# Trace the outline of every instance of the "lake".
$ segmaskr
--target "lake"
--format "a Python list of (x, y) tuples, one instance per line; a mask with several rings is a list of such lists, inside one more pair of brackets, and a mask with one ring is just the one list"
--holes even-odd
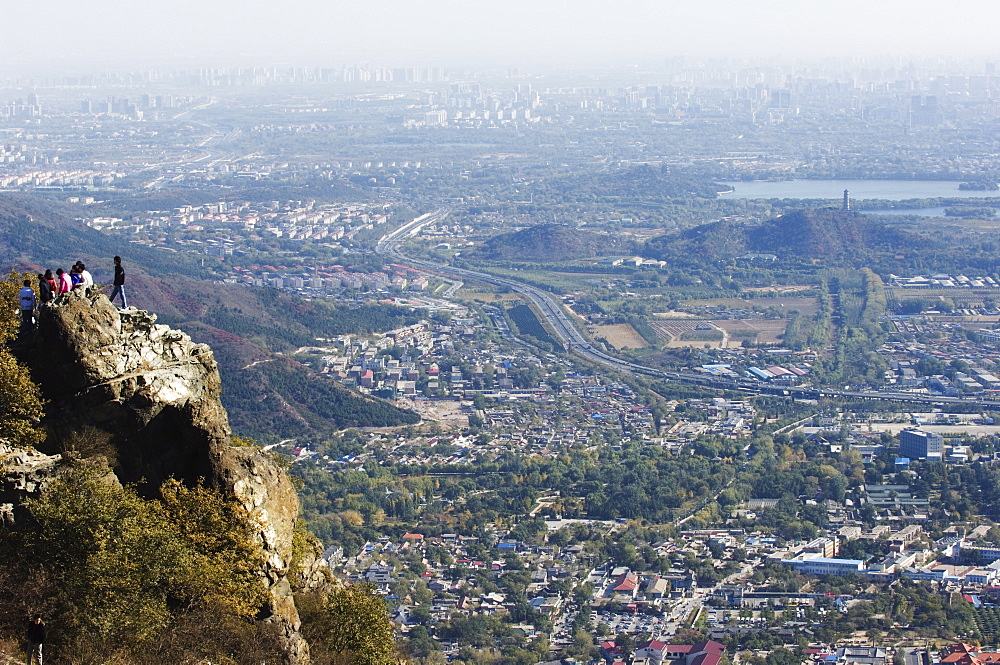
[(956, 181), (863, 180), (791, 180), (787, 181), (774, 181), (729, 182), (721, 183), (733, 188), (732, 192), (719, 194), (722, 199), (820, 199), (841, 200), (845, 189), (849, 190), (851, 200), (868, 199), (899, 200), (917, 198), (954, 197), (976, 198), (1000, 197), (1000, 191), (964, 191), (957, 189), (960, 183)]
[[(946, 217), (945, 210), (945, 206), (937, 207), (917, 209), (895, 209), (873, 210), (860, 210), (858, 211), (868, 214), (901, 215), (914, 215), (924, 217)], [(956, 217), (954, 219), (960, 219)]]

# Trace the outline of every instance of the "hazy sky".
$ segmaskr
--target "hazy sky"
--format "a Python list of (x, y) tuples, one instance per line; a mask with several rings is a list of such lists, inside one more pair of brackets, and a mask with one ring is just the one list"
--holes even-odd
[(672, 55), (779, 55), (790, 56), (876, 54), (965, 56), (990, 59), (1000, 51), (996, 34), (1000, 16), (1000, 0), (369, 0), (91, 0), (0, 0), (0, 69), (15, 73), (42, 69), (79, 70), (94, 66), (125, 68), (161, 65), (302, 64), (460, 64), (469, 60), (505, 64), (624, 62), (647, 62)]

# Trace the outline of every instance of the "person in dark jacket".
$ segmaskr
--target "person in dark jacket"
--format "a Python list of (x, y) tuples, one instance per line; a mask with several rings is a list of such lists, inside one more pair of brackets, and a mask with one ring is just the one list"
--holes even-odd
[(40, 615), (35, 615), (28, 624), (27, 633), (27, 639), (29, 643), (28, 665), (31, 665), (34, 661), (38, 665), (42, 665), (42, 649), (46, 636), (46, 627)]
[(39, 306), (46, 305), (54, 299), (55, 295), (54, 291), (52, 287), (53, 282), (48, 279), (45, 274), (51, 275), (51, 271), (47, 271), (47, 273), (38, 275), (38, 302)]
[(121, 256), (115, 256), (113, 260), (115, 273), (114, 275), (113, 288), (109, 299), (113, 303), (116, 296), (120, 295), (123, 310), (127, 308), (127, 301), (124, 287), (125, 281), (125, 272), (121, 264)]

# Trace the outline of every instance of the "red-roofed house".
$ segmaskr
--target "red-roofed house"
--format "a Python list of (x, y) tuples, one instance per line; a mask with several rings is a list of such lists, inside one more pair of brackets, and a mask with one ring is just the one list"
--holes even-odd
[(612, 663), (616, 660), (620, 660), (622, 655), (621, 650), (613, 639), (606, 641), (601, 641), (599, 644), (600, 651), (605, 660), (609, 663)]
[(675, 645), (671, 644), (666, 646), (665, 657), (671, 661), (678, 660), (683, 661), (692, 648), (691, 645)]
[(709, 640), (695, 644), (685, 659), (685, 665), (719, 665), (725, 650), (724, 644)]
[(725, 650), (725, 645), (710, 640), (691, 645), (676, 645), (672, 644), (664, 646), (664, 660), (676, 661), (676, 665), (719, 665)]
[(1000, 663), (1000, 653), (990, 652), (978, 651), (971, 645), (963, 643), (959, 643), (948, 646), (948, 655), (941, 659), (941, 663), (945, 663), (949, 665), (994, 665)]
[(645, 658), (655, 665), (660, 665), (664, 659), (668, 645), (664, 642), (660, 640), (651, 640), (651, 641), (640, 644), (635, 653), (635, 658)]
[(636, 573), (628, 572), (620, 575), (617, 579), (613, 590), (614, 592), (634, 596), (639, 585), (639, 578)]

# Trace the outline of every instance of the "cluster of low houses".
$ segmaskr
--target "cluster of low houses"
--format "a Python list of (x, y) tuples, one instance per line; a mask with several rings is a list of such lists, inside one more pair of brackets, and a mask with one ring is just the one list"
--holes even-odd
[[(531, 353), (490, 351), (491, 345), (466, 351), (470, 367), (464, 369), (459, 366), (442, 367), (437, 359), (455, 354), (456, 342), (467, 342), (483, 332), (481, 325), (467, 319), (453, 319), (451, 324), (439, 324), (423, 321), (386, 332), (373, 338), (345, 335), (326, 340), (325, 345), (316, 349), (324, 352), (322, 372), (346, 384), (368, 390), (391, 388), (399, 395), (416, 395), (418, 382), (423, 386), (420, 392), (429, 395), (456, 395), (463, 397), (487, 390), (517, 396), (517, 388), (527, 388), (531, 395), (539, 391), (537, 386), (516, 386), (508, 371), (517, 364), (539, 364), (539, 360)], [(379, 353), (390, 349), (401, 349), (401, 357), (393, 358)]]
[(248, 248), (263, 236), (328, 243), (350, 240), (359, 232), (384, 223), (390, 219), (391, 213), (389, 204), (318, 204), (314, 201), (289, 201), (264, 202), (224, 201), (209, 204), (180, 206), (171, 210), (169, 214), (153, 211), (144, 216), (126, 220), (112, 217), (97, 217), (83, 220), (86, 225), (101, 230), (114, 230), (134, 234), (153, 229), (182, 229), (188, 237), (174, 242), (199, 249), (204, 253), (222, 258)]
[[(719, 665), (723, 660), (726, 648), (724, 644), (713, 640), (707, 640), (693, 644), (676, 644), (654, 639), (638, 644), (630, 659), (613, 640), (599, 642), (601, 658), (608, 665)], [(802, 650), (803, 662), (825, 665), (885, 665), (892, 661), (894, 649), (890, 647), (852, 643), (835, 646), (814, 643)], [(940, 653), (933, 653), (917, 647), (916, 654), (924, 663), (932, 662), (942, 665), (997, 665), (1000, 661), (1000, 653), (983, 650), (976, 646), (964, 643), (957, 643), (946, 646)], [(566, 661), (553, 661), (539, 665), (566, 665)]]
[[(491, 433), (490, 442), (485, 442), (473, 435), (452, 433), (406, 437), (378, 432), (368, 433), (368, 452), (377, 448), (398, 464), (468, 464), (489, 460), (508, 452), (511, 446), (535, 454), (555, 456), (569, 446), (580, 444), (590, 445), (593, 435), (609, 429), (621, 436), (638, 437), (649, 445), (657, 445), (676, 453), (681, 452), (693, 439), (705, 434), (739, 439), (750, 435), (754, 423), (755, 411), (749, 402), (720, 399), (673, 402), (673, 407), (687, 406), (705, 414), (705, 420), (681, 418), (655, 434), (650, 408), (636, 403), (634, 393), (625, 385), (594, 380), (598, 385), (590, 384), (592, 377), (580, 377), (579, 382), (589, 384), (585, 387), (575, 387), (577, 377), (568, 377), (561, 392), (580, 399), (568, 402), (555, 400), (548, 392), (523, 396), (508, 402), (490, 401), (484, 410), (477, 412), (471, 400), (460, 401), (461, 407), (468, 414), (477, 414), (483, 423), (482, 430)], [(323, 464), (330, 470), (360, 467), (375, 453), (369, 452), (337, 458), (325, 457), (306, 447), (296, 446), (288, 451), (299, 460), (310, 460)], [(449, 452), (440, 454), (431, 449), (438, 444), (448, 444)], [(526, 402), (531, 402), (534, 416), (527, 416), (521, 406)], [(538, 418), (538, 424), (525, 424), (530, 417)], [(552, 424), (561, 419), (562, 425)]]
[(344, 289), (367, 289), (373, 291), (397, 290), (424, 291), (429, 283), (427, 276), (416, 270), (395, 264), (383, 266), (381, 270), (366, 270), (335, 264), (320, 264), (306, 268), (302, 266), (275, 266), (265, 265), (233, 266), (227, 280), (233, 283), (308, 291), (330, 291)]
[(889, 279), (892, 285), (900, 288), (913, 289), (924, 288), (928, 289), (933, 288), (938, 289), (943, 288), (1000, 289), (1000, 283), (990, 276), (974, 276), (970, 277), (962, 274), (956, 275), (942, 273), (930, 275), (919, 275), (911, 277), (904, 277), (890, 274)]
[[(455, 560), (449, 567), (429, 561), (421, 578), (434, 595), (429, 611), (430, 620), (445, 621), (455, 614), (492, 614), (509, 610), (512, 605), (503, 592), (480, 593), (447, 570), (451, 567), (485, 571), (498, 578), (506, 573), (512, 555), (532, 574), (525, 594), (534, 610), (553, 618), (561, 614), (568, 600), (552, 590), (550, 583), (585, 579), (595, 583), (594, 602), (621, 608), (622, 612), (635, 614), (645, 607), (664, 608), (669, 599), (685, 597), (698, 581), (691, 572), (679, 569), (665, 574), (639, 573), (624, 567), (593, 569), (581, 545), (563, 548), (533, 545), (501, 538), (482, 559), (469, 554), (471, 546), (479, 545), (479, 538), (448, 534), (432, 536), (408, 532), (396, 542), (386, 537), (366, 544), (358, 553), (345, 561), (342, 550), (332, 548), (324, 555), (332, 566), (391, 593), (399, 577), (389, 558), (415, 552), (426, 553), (428, 545), (444, 547)], [(960, 561), (967, 556), (1000, 564), (1000, 545), (983, 543), (984, 529), (943, 539), (933, 544), (937, 550), (948, 552), (956, 563), (932, 562), (920, 525), (908, 525), (895, 529), (885, 526), (867, 532), (852, 524), (833, 535), (779, 549), (773, 539), (732, 530), (691, 530), (677, 543), (659, 545), (658, 551), (669, 554), (693, 547), (702, 552), (712, 540), (728, 547), (741, 546), (761, 561), (779, 560), (808, 574), (860, 574), (887, 579), (899, 574), (916, 579), (951, 584), (972, 603), (1000, 601), (1000, 586), (994, 585), (1000, 565), (978, 566)], [(694, 645), (671, 644), (663, 634), (638, 644), (630, 661), (614, 641), (599, 642), (602, 658), (610, 665), (718, 665), (725, 647), (715, 641), (733, 632), (760, 630), (751, 626), (716, 626), (712, 620), (708, 640)], [(815, 645), (806, 650), (806, 659), (826, 665), (886, 665), (888, 660), (885, 647), (844, 646), (838, 649)], [(865, 563), (836, 559), (839, 539), (868, 538), (887, 540), (891, 554), (881, 561)], [(955, 645), (941, 661), (953, 665), (1000, 665), (1000, 656), (985, 655), (966, 645)], [(730, 607), (753, 608), (760, 606), (753, 588), (718, 586), (713, 595), (730, 601)], [(411, 609), (403, 599), (393, 618), (405, 633), (415, 622)], [(774, 629), (779, 636), (812, 635), (807, 624), (792, 621)], [(524, 625), (525, 635), (537, 637), (537, 629)]]
[[(711, 640), (704, 641), (689, 645), (683, 644), (669, 644), (661, 640), (651, 640), (637, 645), (631, 660), (631, 665), (704, 665), (720, 665), (725, 651), (725, 645)], [(626, 664), (626, 656), (614, 641), (601, 641), (599, 645), (602, 656), (609, 665)]]
[[(880, 525), (866, 532), (858, 525), (846, 525), (827, 536), (778, 548), (773, 540), (739, 530), (700, 530), (685, 532), (692, 542), (679, 549), (675, 543), (665, 542), (657, 545), (656, 551), (668, 557), (688, 549), (704, 554), (705, 543), (714, 542), (729, 550), (739, 547), (758, 560), (779, 562), (805, 574), (818, 575), (845, 575), (854, 573), (885, 581), (901, 575), (912, 579), (954, 584), (978, 594), (996, 596), (1000, 577), (1000, 545), (984, 540), (989, 530), (983, 525), (966, 534), (957, 530), (934, 542), (928, 541), (919, 523), (898, 526)], [(577, 560), (582, 546), (563, 548), (531, 545), (503, 539), (496, 545), (497, 555), (493, 560), (472, 560), (467, 558), (465, 547), (479, 539), (446, 534), (427, 538), (428, 542), (447, 548), (459, 566), (504, 573), (506, 555), (516, 555), (528, 568), (538, 572), (534, 590), (542, 592), (548, 582), (577, 573), (583, 564)], [(642, 574), (622, 567), (605, 571), (592, 571), (602, 596), (624, 605), (641, 599), (641, 604), (657, 604), (670, 595), (680, 595), (697, 583), (690, 570), (677, 569), (665, 574)], [(368, 545), (348, 566), (356, 566), (359, 561), (424, 547), (424, 535), (408, 533), (398, 544), (387, 538)], [(837, 559), (841, 542), (859, 538), (886, 541), (890, 553), (879, 560)], [(428, 583), (444, 577), (444, 569), (435, 572), (430, 568)], [(380, 582), (389, 580), (380, 578), (367, 581)]]
[[(726, 648), (724, 644), (710, 639), (693, 644), (675, 644), (653, 639), (637, 645), (630, 661), (613, 639), (599, 643), (601, 657), (607, 665), (684, 665), (718, 665), (722, 662)], [(814, 643), (802, 650), (803, 662), (825, 665), (886, 665), (893, 660), (894, 647), (858, 644), (854, 641), (837, 646), (831, 646)], [(965, 643), (954, 643), (936, 653), (917, 647), (915, 653), (921, 662), (945, 665), (997, 665), (1000, 661), (1000, 653), (984, 650), (977, 646)], [(567, 665), (562, 660), (540, 665)]]
[[(587, 579), (595, 585), (595, 602), (615, 604), (628, 613), (651, 607), (660, 608), (671, 599), (683, 597), (698, 583), (693, 573), (681, 567), (665, 573), (640, 573), (624, 567), (593, 569), (583, 556), (583, 545), (562, 548), (546, 545), (531, 545), (503, 538), (482, 559), (470, 555), (470, 546), (479, 545), (479, 538), (448, 534), (430, 536), (409, 532), (396, 543), (387, 537), (367, 544), (356, 555), (345, 561), (342, 552), (332, 549), (325, 554), (331, 566), (379, 586), (388, 594), (398, 577), (388, 558), (414, 551), (424, 553), (428, 544), (445, 548), (455, 561), (451, 566), (429, 563), (421, 578), (436, 595), (430, 616), (446, 620), (454, 611), (494, 613), (508, 608), (505, 596), (498, 593), (482, 595), (471, 593), (466, 581), (448, 572), (450, 567), (487, 571), (497, 578), (507, 573), (509, 557), (515, 556), (532, 575), (526, 594), (533, 607), (547, 616), (557, 616), (566, 600), (549, 586), (559, 580)], [(894, 530), (884, 525), (864, 533), (859, 526), (842, 527), (837, 534), (778, 549), (773, 538), (745, 534), (740, 530), (698, 530), (685, 532), (688, 545), (661, 543), (656, 550), (668, 556), (689, 550), (706, 554), (706, 543), (714, 541), (728, 548), (741, 547), (760, 562), (777, 561), (811, 575), (843, 575), (852, 573), (886, 581), (900, 574), (911, 579), (937, 582), (966, 594), (974, 602), (1000, 600), (1000, 586), (996, 585), (1000, 568), (1000, 545), (984, 544), (982, 528), (965, 535), (954, 534), (928, 546), (919, 525), (910, 525)], [(881, 560), (867, 562), (836, 558), (840, 541), (858, 538), (886, 540), (891, 553)], [(752, 589), (719, 586), (715, 593), (735, 607), (753, 606)], [(951, 563), (936, 560), (939, 551), (951, 556)]]
[[(923, 318), (891, 317), (897, 332), (906, 335), (906, 339), (892, 339), (879, 348), (879, 354), (890, 364), (886, 374), (886, 382), (891, 390), (957, 396), (961, 394), (991, 395), (993, 391), (1000, 391), (1000, 380), (993, 371), (1000, 361), (1000, 331), (981, 328), (971, 336), (960, 324), (940, 318)], [(919, 372), (919, 362), (925, 358), (940, 360), (946, 366), (959, 359), (968, 370), (949, 373), (949, 377), (941, 374), (924, 375)], [(918, 341), (914, 336), (921, 336), (926, 341)]]

